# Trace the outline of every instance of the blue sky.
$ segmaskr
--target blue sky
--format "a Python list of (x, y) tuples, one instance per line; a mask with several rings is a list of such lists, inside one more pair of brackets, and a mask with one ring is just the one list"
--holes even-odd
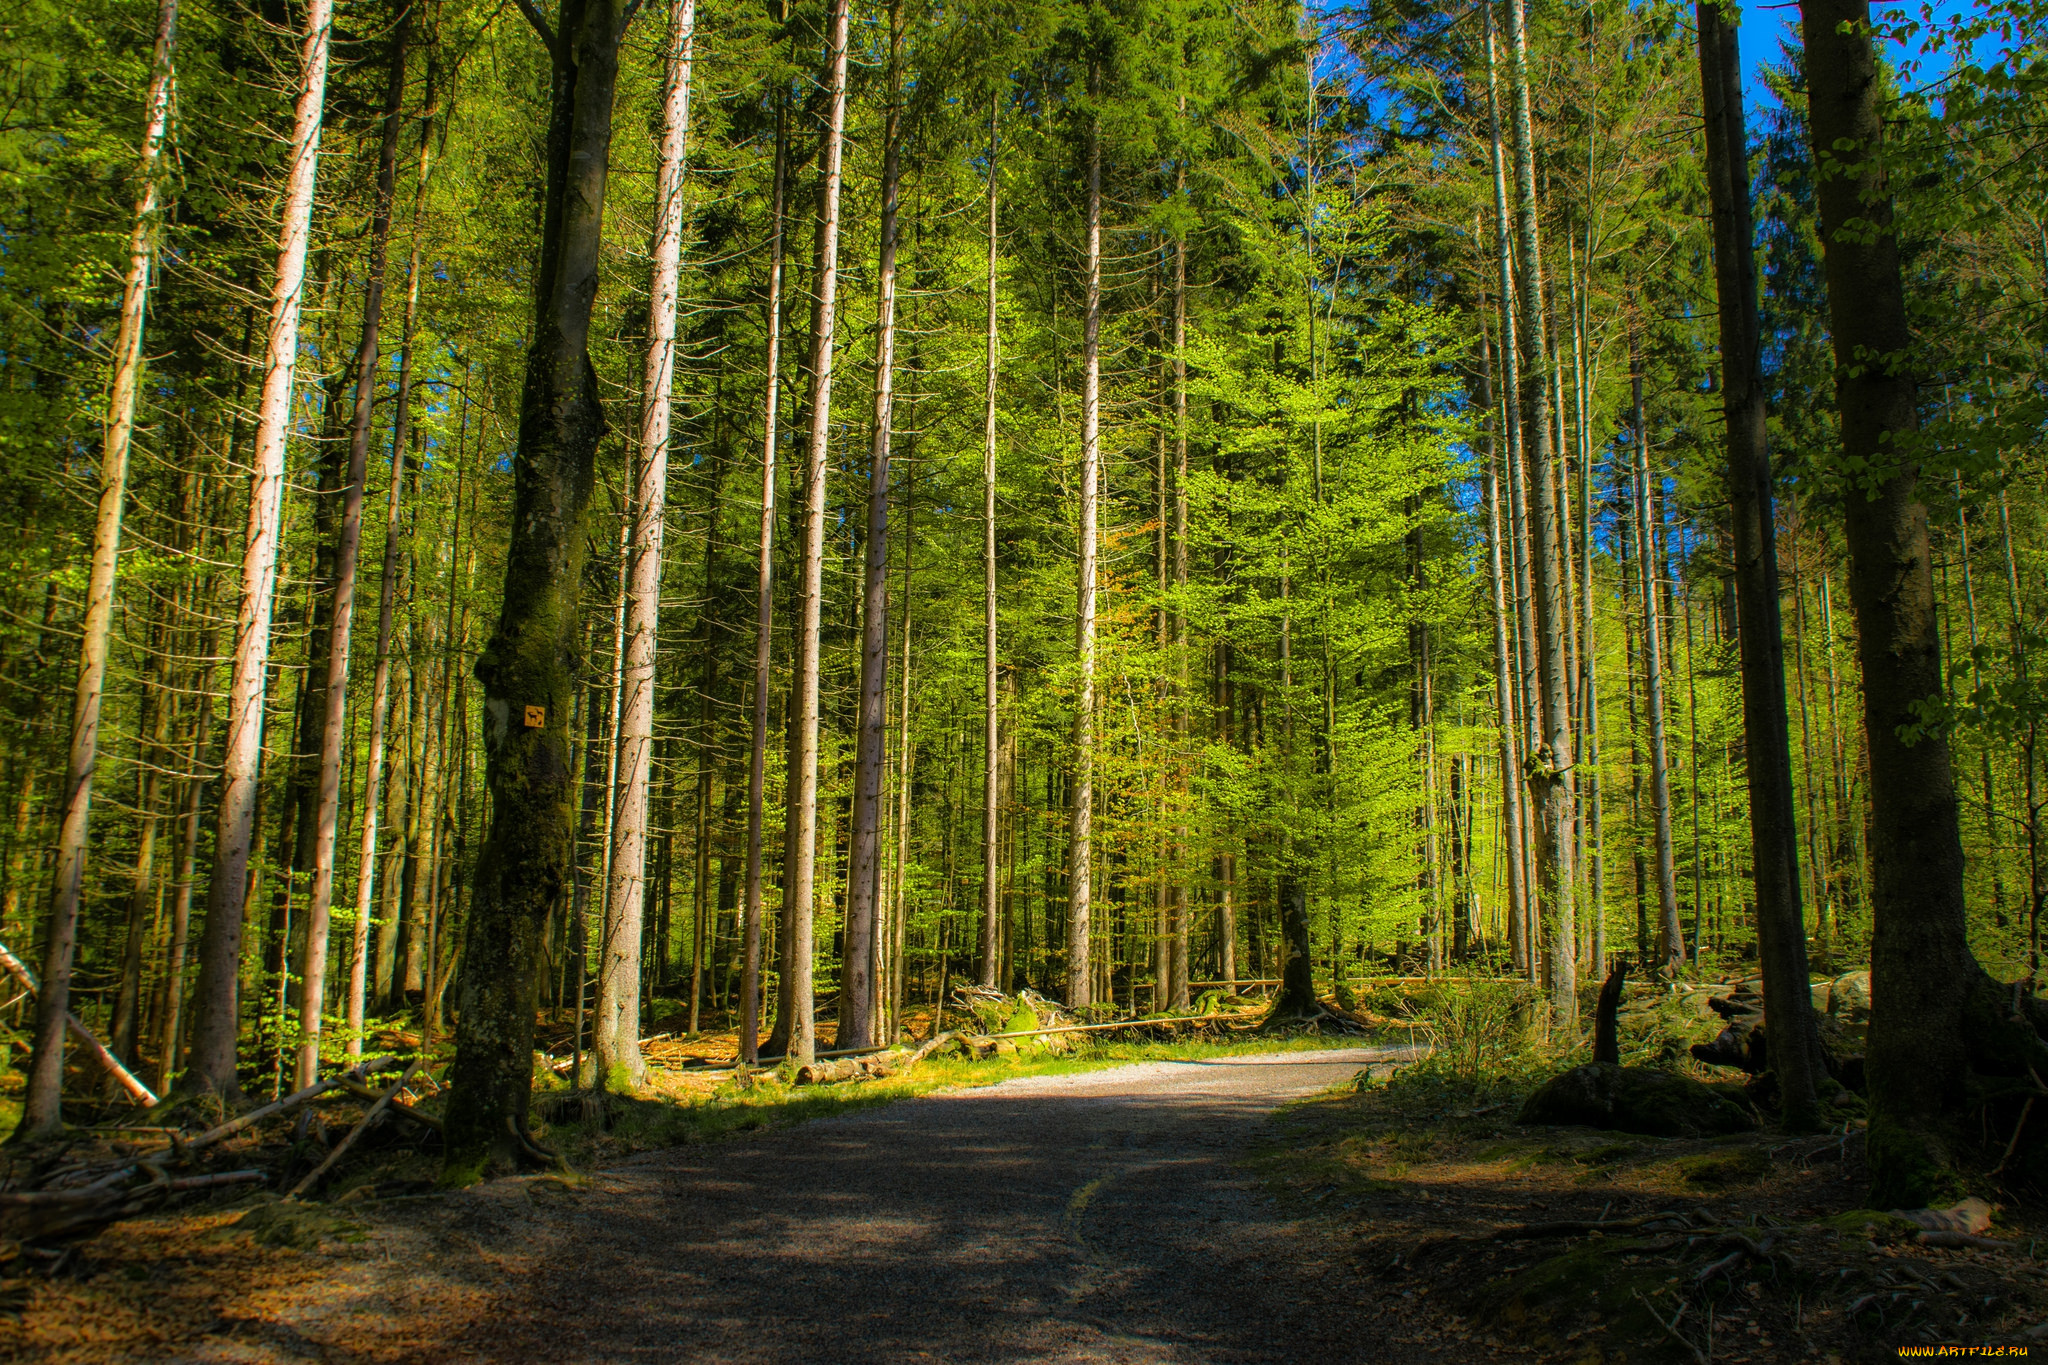
[[(1796, 39), (1799, 20), (1797, 0), (1743, 3), (1740, 39), (1747, 100), (1753, 106), (1770, 98), (1759, 77), (1761, 67), (1778, 59), (1783, 40)], [(1938, 19), (1952, 18), (1974, 7), (1966, 0), (1918, 0), (1910, 6), (1880, 3), (1873, 3), (1874, 17), (1880, 22), (1929, 11)], [(1893, 61), (1917, 60), (1921, 64), (1912, 83), (1919, 86), (1933, 82), (1947, 71), (1949, 63), (1945, 53), (1927, 57), (1918, 52), (1918, 39), (1912, 44), (1890, 44), (1888, 54)]]

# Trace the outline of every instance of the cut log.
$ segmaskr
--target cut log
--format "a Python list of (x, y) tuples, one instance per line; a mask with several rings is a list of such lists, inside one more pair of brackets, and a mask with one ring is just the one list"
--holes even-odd
[[(132, 1097), (144, 1107), (153, 1107), (159, 1103), (158, 1097), (126, 1068), (74, 1014), (67, 1011), (65, 1017), (66, 1029), (96, 1061)], [(37, 993), (37, 984), (30, 969), (2, 943), (0, 943), (0, 965), (31, 997)]]

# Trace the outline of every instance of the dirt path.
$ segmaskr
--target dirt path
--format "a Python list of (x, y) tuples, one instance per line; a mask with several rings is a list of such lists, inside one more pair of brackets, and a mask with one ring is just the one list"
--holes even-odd
[(1286, 1216), (1239, 1161), (1279, 1102), (1343, 1081), (1392, 1052), (1354, 1048), (1138, 1065), (935, 1095), (750, 1140), (662, 1152), (596, 1175), (580, 1190), (547, 1181), (507, 1181), (430, 1202), (335, 1257), (316, 1294), (304, 1280), (271, 1309), (220, 1328), (176, 1355), (189, 1360), (442, 1359), (461, 1354), (499, 1361), (884, 1362), (1344, 1362), (1415, 1358), (1365, 1306), (1349, 1246), (1331, 1233)]

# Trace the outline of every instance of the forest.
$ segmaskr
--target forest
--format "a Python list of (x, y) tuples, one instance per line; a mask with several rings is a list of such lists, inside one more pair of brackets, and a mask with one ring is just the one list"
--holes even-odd
[(1593, 990), (1619, 960), (1656, 982), (1762, 974), (1781, 1122), (1798, 1131), (1837, 1121), (1807, 983), (1868, 965), (1871, 1207), (1927, 1205), (2020, 1141), (2048, 1053), (2038, 979), (2048, 875), (2048, 700), (2030, 662), (2048, 643), (2048, 387), (2048, 9), (2031, 0), (1873, 14), (1865, 0), (1803, 0), (1782, 44), (1722, 0), (1380, 0), (1328, 7), (1257, 0), (514, 0), (10, 0), (0, 21), (0, 901), (7, 1101), (26, 1140), (123, 1094), (275, 1098), (361, 1059), (382, 1030), (447, 1053), (446, 1179), (541, 1163), (529, 1095), (557, 1037), (576, 1085), (633, 1091), (650, 1031), (734, 1030), (743, 1063), (891, 1045), (961, 985), (1042, 993), (1088, 1021), (1188, 1012), (1256, 985), (1298, 1020), (1387, 973), (1529, 981), (1566, 1046), (1591, 1033)]

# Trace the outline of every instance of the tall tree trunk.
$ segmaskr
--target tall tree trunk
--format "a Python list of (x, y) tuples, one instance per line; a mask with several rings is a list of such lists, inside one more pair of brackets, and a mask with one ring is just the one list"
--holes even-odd
[(491, 819), (475, 868), (459, 995), (452, 1097), (446, 1118), (444, 1179), (465, 1181), (494, 1166), (540, 1156), (524, 1133), (532, 1075), (535, 978), (547, 916), (561, 901), (573, 857), (571, 705), (586, 548), (584, 521), (605, 421), (587, 345), (597, 283), (619, 51), (625, 18), (623, 0), (564, 0), (552, 49), (549, 171), (532, 331), (523, 393), (500, 621), (475, 667), (484, 688), (484, 740)]
[(758, 1056), (761, 1003), (763, 862), (767, 728), (771, 697), (773, 606), (773, 543), (776, 509), (776, 458), (782, 294), (784, 270), (784, 203), (787, 162), (786, 108), (778, 96), (770, 235), (769, 285), (766, 306), (766, 369), (757, 578), (757, 624), (751, 724), (739, 1049), (741, 1062), (752, 1064)]
[(1920, 727), (1917, 708), (1942, 689), (1926, 509), (1918, 494), (1918, 468), (1898, 450), (1919, 428), (1898, 244), (1880, 158), (1882, 81), (1871, 39), (1868, 0), (1802, 0), (1809, 106), (1845, 468), (1860, 471), (1843, 511), (1863, 673), (1870, 782), (1873, 1014), (1867, 1051), (1872, 1114), (1868, 1144), (1874, 1199), (1884, 1206), (1917, 1207), (1946, 1193), (1950, 1132), (1966, 1107), (1965, 1006), (1982, 973), (1968, 946), (1963, 897), (1964, 862), (1948, 741), (1940, 728)]
[(810, 420), (801, 576), (800, 668), (796, 683), (796, 736), (786, 794), (793, 811), (793, 838), (785, 896), (791, 908), (786, 992), (792, 1005), (787, 1054), (801, 1065), (815, 1060), (816, 1040), (813, 971), (819, 763), (818, 744), (823, 565), (832, 374), (835, 346), (842, 165), (847, 98), (849, 0), (832, 0), (829, 38), (829, 109), (824, 140), (820, 214), (820, 258), (816, 286), (818, 324), (812, 339)]
[(889, 8), (888, 99), (885, 117), (881, 204), (873, 429), (864, 553), (861, 660), (856, 725), (856, 759), (843, 948), (842, 985), (836, 1046), (842, 1049), (867, 1048), (873, 1041), (872, 1017), (876, 994), (874, 974), (880, 865), (880, 816), (886, 750), (889, 472), (894, 399), (904, 32), (900, 0)]
[[(1188, 755), (1191, 724), (1185, 596), (1188, 583), (1188, 476), (1189, 442), (1187, 371), (1187, 243), (1184, 235), (1175, 238), (1172, 289), (1172, 350), (1174, 475), (1171, 517), (1172, 583), (1176, 596), (1170, 618), (1173, 652), (1171, 663), (1176, 675), (1176, 697), (1173, 718), (1177, 754)], [(1190, 1002), (1190, 927), (1187, 903), (1189, 829), (1184, 815), (1173, 831), (1174, 878), (1169, 889), (1173, 952), (1171, 971), (1172, 1000), (1175, 1008), (1186, 1009)], [(1175, 796), (1185, 798), (1183, 757), (1172, 768)], [(1176, 196), (1184, 199), (1186, 190), (1185, 162), (1176, 166)], [(1179, 95), (1180, 112), (1185, 118), (1186, 96)]]
[(354, 401), (335, 564), (323, 698), (324, 712), (318, 769), (312, 885), (308, 903), (295, 1089), (314, 1084), (318, 1068), (341, 796), (343, 750), (347, 742), (347, 679), (375, 387), (379, 355), (379, 339), (412, 7), (406, 8), (393, 36), (376, 183), (360, 339), (356, 352)]
[(671, 0), (650, 286), (648, 340), (643, 372), (638, 461), (625, 599), (625, 631), (616, 750), (618, 763), (606, 914), (595, 1037), (596, 1063), (600, 1076), (622, 1076), (633, 1089), (645, 1083), (645, 1064), (639, 1047), (641, 952), (644, 911), (649, 779), (654, 715), (655, 670), (682, 242), (684, 227), (684, 190), (696, 8), (694, 0)]
[(978, 979), (983, 987), (997, 988), (997, 934), (998, 916), (997, 863), (999, 719), (996, 551), (998, 327), (999, 114), (1001, 90), (991, 94), (988, 202), (983, 486), (984, 748), (982, 954)]
[(1757, 926), (1770, 1040), (1770, 1066), (1777, 1076), (1785, 1120), (1794, 1128), (1817, 1123), (1818, 1038), (1811, 1014), (1805, 928), (1797, 875), (1798, 839), (1786, 701), (1772, 477), (1766, 430), (1766, 394), (1761, 355), (1741, 68), (1736, 27), (1713, 0), (1700, 0), (1696, 7), (1713, 230), (1728, 458), (1727, 484), (1733, 532)]
[(1575, 881), (1572, 868), (1573, 758), (1562, 578), (1561, 517), (1553, 483), (1549, 391), (1543, 372), (1548, 351), (1536, 194), (1527, 35), (1524, 0), (1509, 0), (1510, 75), (1513, 107), (1522, 379), (1521, 400), (1526, 481), (1530, 490), (1531, 574), (1542, 732), (1526, 767), (1537, 832), (1537, 886), (1550, 949), (1547, 976), (1553, 1017), (1567, 1039), (1577, 1036)]
[[(421, 117), (419, 156), (407, 273), (407, 293), (400, 342), (399, 372), (393, 421), (391, 467), (379, 585), (379, 617), (358, 857), (357, 901), (346, 1008), (347, 1058), (360, 1058), (369, 982), (369, 933), (376, 893), (376, 852), (384, 784), (391, 694), (396, 592), (399, 580), (405, 457), (412, 430), (411, 411), (420, 277), (424, 262), (423, 226), (426, 195), (432, 163), (432, 121), (435, 115), (435, 66), (430, 58), (425, 109)], [(386, 924), (380, 937), (392, 937), (393, 925)]]
[(214, 857), (195, 993), (195, 1019), (184, 1085), (197, 1091), (237, 1095), (236, 1050), (240, 1019), (238, 983), (245, 902), (252, 889), (250, 865), (258, 802), (265, 698), (281, 524), (286, 442), (290, 425), (301, 306), (323, 117), (333, 15), (333, 0), (310, 0), (305, 14), (301, 76), (273, 280), (250, 490)]
[[(1096, 658), (1097, 527), (1100, 468), (1101, 193), (1100, 127), (1098, 118), (1089, 125), (1086, 151), (1085, 292), (1082, 445), (1077, 582), (1076, 643), (1079, 676), (1075, 720), (1074, 784), (1069, 856), (1068, 1005), (1079, 1008), (1094, 1003), (1091, 947), (1095, 680)], [(1088, 89), (1095, 94), (1096, 72), (1091, 68)]]
[(1642, 361), (1636, 335), (1632, 329), (1630, 340), (1634, 422), (1632, 472), (1636, 555), (1644, 613), (1643, 628), (1647, 743), (1654, 831), (1654, 855), (1659, 911), (1657, 952), (1665, 972), (1675, 977), (1683, 971), (1686, 956), (1675, 883), (1675, 862), (1670, 803), (1667, 733), (1663, 684), (1664, 671), (1657, 574), (1659, 559), (1656, 548), (1644, 409)]
[(160, 161), (167, 130), (172, 87), (176, 0), (161, 0), (138, 171), (137, 198), (113, 354), (112, 375), (100, 462), (101, 487), (81, 634), (52, 899), (46, 930), (43, 975), (19, 1135), (32, 1138), (55, 1132), (61, 1125), (61, 1094), (70, 985), (86, 859), (90, 808), (136, 401), (141, 379), (147, 297), (159, 223)]
[(1508, 608), (1501, 508), (1501, 454), (1491, 384), (1492, 366), (1490, 333), (1482, 327), (1479, 401), (1487, 416), (1486, 494), (1489, 550), (1488, 565), (1494, 633), (1496, 715), (1502, 793), (1501, 815), (1508, 887), (1507, 909), (1511, 954), (1518, 957), (1521, 951), (1519, 927), (1526, 922), (1527, 897), (1522, 832), (1521, 783), (1516, 764), (1516, 725), (1512, 661), (1508, 631)]

